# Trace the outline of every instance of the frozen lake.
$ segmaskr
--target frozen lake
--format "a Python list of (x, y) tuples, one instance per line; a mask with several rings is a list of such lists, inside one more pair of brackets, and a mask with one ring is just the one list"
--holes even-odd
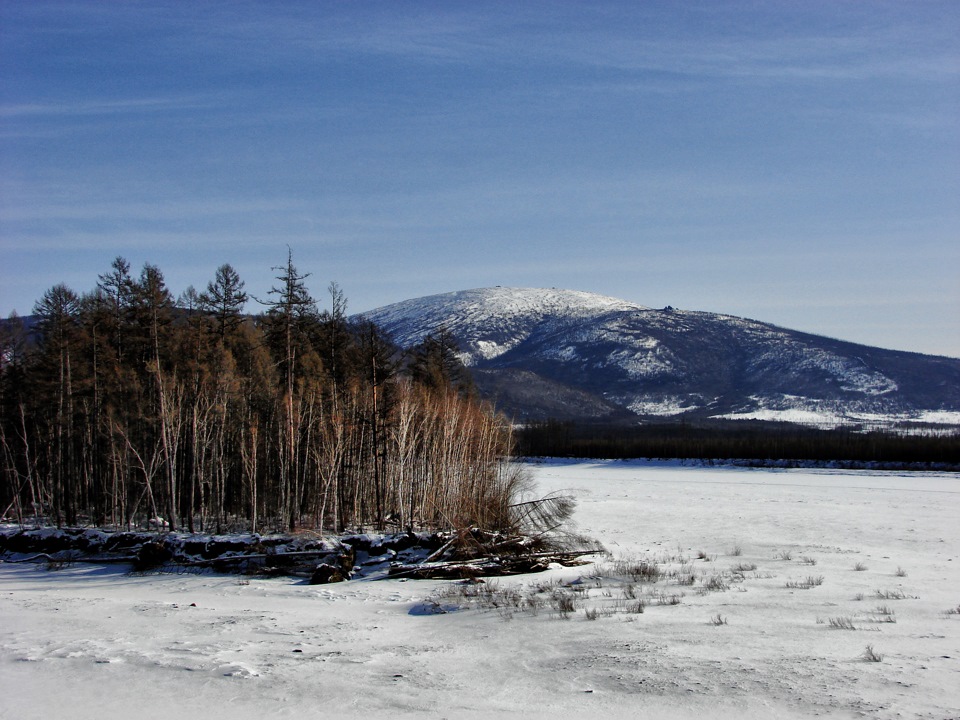
[[(641, 558), (682, 572), (643, 590), (650, 601), (642, 614), (610, 612), (588, 621), (587, 609), (612, 608), (622, 587), (607, 576), (611, 563), (496, 580), (501, 587), (579, 580), (581, 606), (565, 620), (552, 610), (505, 612), (468, 609), (437, 615), (420, 615), (416, 608), (452, 583), (436, 581), (360, 581), (316, 587), (285, 579), (248, 579), (211, 575), (126, 575), (122, 568), (79, 565), (51, 573), (39, 566), (0, 565), (0, 718), (209, 717), (572, 717), (800, 717), (943, 718), (960, 716), (960, 481), (958, 474), (706, 468), (639, 462), (549, 462), (531, 466), (541, 492), (569, 491), (578, 497), (577, 530), (601, 541), (615, 558)], [(868, 644), (883, 660), (868, 663), (862, 656)], [(677, 604), (655, 602), (666, 594), (677, 596)], [(725, 579), (707, 592), (711, 578)]]

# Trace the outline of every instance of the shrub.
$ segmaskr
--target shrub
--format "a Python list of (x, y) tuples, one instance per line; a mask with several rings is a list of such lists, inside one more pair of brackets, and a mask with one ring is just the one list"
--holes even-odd
[(863, 659), (868, 662), (881, 662), (883, 659), (883, 655), (875, 651), (872, 645), (867, 645), (862, 655)]

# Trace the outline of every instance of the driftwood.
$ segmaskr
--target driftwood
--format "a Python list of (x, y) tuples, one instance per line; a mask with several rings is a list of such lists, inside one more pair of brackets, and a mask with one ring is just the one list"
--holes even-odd
[(418, 579), (455, 579), (482, 576), (505, 576), (543, 571), (555, 563), (566, 566), (573, 566), (586, 563), (580, 558), (597, 553), (597, 548), (573, 551), (532, 553), (510, 556), (488, 556), (467, 560), (456, 560), (405, 565), (397, 565), (390, 568), (388, 575), (392, 577), (406, 577)]
[(314, 584), (336, 582), (358, 577), (457, 578), (482, 575), (507, 575), (542, 571), (555, 562), (563, 565), (582, 564), (581, 557), (600, 551), (597, 545), (582, 541), (558, 543), (557, 538), (547, 531), (499, 533), (472, 528), (455, 531), (385, 535), (351, 535), (328, 540), (291, 536), (244, 536), (222, 537), (148, 533), (107, 533), (95, 530), (69, 529), (61, 532), (27, 531), (0, 534), (0, 562), (21, 563), (47, 563), (51, 569), (77, 563), (130, 563), (134, 572), (160, 572), (210, 569), (215, 572), (299, 576)]

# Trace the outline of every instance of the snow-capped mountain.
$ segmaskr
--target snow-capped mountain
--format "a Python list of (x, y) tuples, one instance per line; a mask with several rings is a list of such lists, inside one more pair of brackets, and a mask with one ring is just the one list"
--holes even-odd
[(591, 293), (562, 290), (495, 287), (442, 294), (400, 302), (363, 314), (391, 333), (400, 346), (409, 346), (444, 327), (459, 342), (464, 362), (471, 367), (481, 393), (496, 401), (498, 408), (520, 419), (555, 418), (619, 420), (671, 416), (794, 421), (816, 425), (925, 423), (960, 425), (960, 360), (875, 348), (802, 333), (739, 317), (669, 308), (655, 309)]

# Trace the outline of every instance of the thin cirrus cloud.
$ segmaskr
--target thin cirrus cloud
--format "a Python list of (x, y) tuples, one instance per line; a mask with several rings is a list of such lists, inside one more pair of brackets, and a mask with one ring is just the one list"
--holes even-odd
[(59, 118), (75, 116), (103, 116), (160, 113), (166, 113), (171, 111), (198, 110), (215, 108), (218, 104), (208, 99), (203, 99), (196, 97), (146, 97), (115, 100), (76, 101), (59, 103), (38, 103), (14, 105), (0, 105), (0, 118), (27, 118), (32, 120), (39, 118)]

